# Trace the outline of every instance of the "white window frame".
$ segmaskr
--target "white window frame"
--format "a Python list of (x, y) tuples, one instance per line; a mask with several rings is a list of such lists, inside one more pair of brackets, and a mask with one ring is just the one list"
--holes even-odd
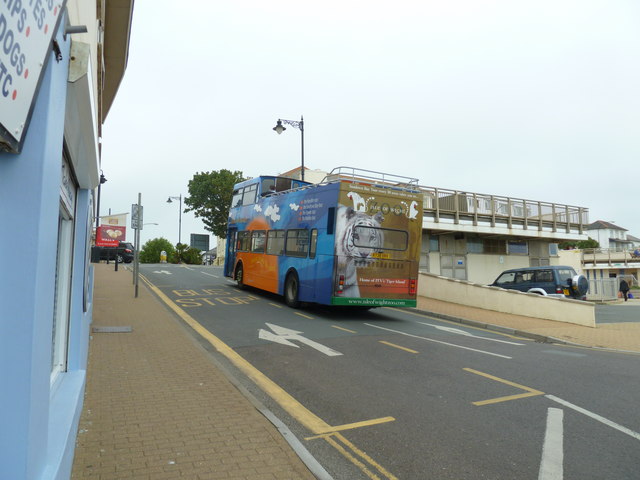
[(59, 375), (67, 370), (68, 339), (71, 301), (71, 288), (74, 221), (72, 216), (61, 201), (59, 214), (56, 271), (56, 279), (54, 305), (54, 314), (52, 327), (51, 384), (55, 382)]

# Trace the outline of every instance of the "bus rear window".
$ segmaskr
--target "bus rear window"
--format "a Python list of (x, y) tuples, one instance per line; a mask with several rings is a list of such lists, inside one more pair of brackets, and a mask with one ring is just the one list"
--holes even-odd
[(288, 230), (286, 237), (286, 256), (306, 257), (308, 252), (309, 242), (309, 232), (305, 229), (296, 229), (292, 230)]
[(378, 228), (366, 226), (355, 226), (353, 232), (353, 242), (355, 246), (362, 248), (370, 248), (376, 250), (384, 250), (405, 251), (408, 246), (408, 235), (407, 231)]

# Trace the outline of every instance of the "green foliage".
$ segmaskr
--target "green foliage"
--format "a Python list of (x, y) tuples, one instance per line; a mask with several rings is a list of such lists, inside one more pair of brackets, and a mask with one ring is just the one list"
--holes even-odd
[(176, 264), (178, 263), (193, 264), (198, 265), (202, 264), (202, 255), (199, 249), (191, 247), (187, 244), (177, 243), (172, 253), (168, 258), (168, 262)]
[(576, 241), (564, 241), (559, 243), (559, 248), (562, 250), (581, 249), (596, 248), (600, 248), (599, 242), (598, 242), (590, 237), (588, 237), (588, 240)]
[(147, 241), (140, 252), (140, 263), (160, 263), (160, 255), (161, 251), (165, 251), (167, 254), (167, 260), (170, 261), (175, 252), (173, 245), (166, 239), (161, 237)]
[(600, 247), (599, 242), (594, 239), (588, 236), (588, 240), (578, 241), (576, 246), (580, 249), (594, 248), (598, 248)]
[(220, 237), (224, 237), (226, 233), (229, 209), (232, 197), (234, 184), (244, 180), (243, 172), (222, 169), (217, 171), (205, 172), (195, 174), (188, 184), (189, 196), (184, 199), (186, 207), (185, 212), (193, 211), (196, 217), (200, 218), (205, 225), (205, 229)]

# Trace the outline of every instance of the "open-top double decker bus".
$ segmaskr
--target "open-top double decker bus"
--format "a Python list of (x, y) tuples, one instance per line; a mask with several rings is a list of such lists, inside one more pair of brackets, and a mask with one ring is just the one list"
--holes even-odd
[(289, 306), (296, 307), (302, 302), (330, 305), (348, 305), (364, 307), (391, 306), (416, 306), (417, 284), (422, 226), (422, 198), (415, 179), (344, 167), (333, 170), (321, 184), (312, 184), (284, 177), (262, 176), (236, 184), (229, 213), (224, 274), (236, 280), (240, 287), (245, 285), (282, 295)]

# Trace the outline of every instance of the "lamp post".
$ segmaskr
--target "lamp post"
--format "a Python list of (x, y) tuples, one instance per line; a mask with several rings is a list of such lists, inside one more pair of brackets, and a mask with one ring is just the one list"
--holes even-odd
[(101, 185), (107, 181), (107, 180), (101, 170), (100, 180), (99, 178), (99, 180), (97, 197), (96, 214), (96, 237), (97, 235), (97, 230), (99, 225), (99, 221), (100, 215), (99, 217), (100, 208), (101, 186)]
[(272, 129), (279, 134), (286, 130), (283, 124), (287, 124), (299, 129), (301, 132), (301, 180), (304, 181), (304, 123), (302, 115), (300, 121), (295, 121), (283, 119), (278, 119), (276, 126)]
[(168, 203), (172, 203), (172, 200), (179, 200), (179, 204), (180, 208), (179, 213), (179, 242), (177, 243), (181, 243), (181, 224), (182, 204), (182, 196), (181, 194), (178, 196), (169, 196), (167, 202)]

